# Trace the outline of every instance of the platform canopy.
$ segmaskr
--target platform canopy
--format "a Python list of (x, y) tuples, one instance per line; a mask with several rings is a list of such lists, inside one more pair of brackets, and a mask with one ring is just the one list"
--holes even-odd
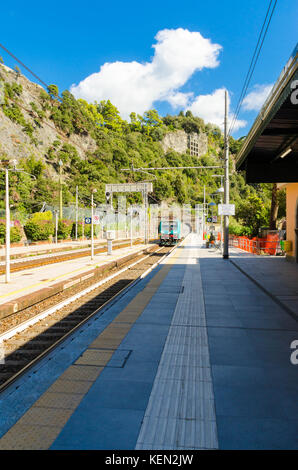
[(237, 156), (236, 166), (237, 170), (246, 170), (246, 180), (248, 183), (269, 182), (298, 182), (298, 43), (290, 58), (269, 95), (245, 140), (244, 144)]

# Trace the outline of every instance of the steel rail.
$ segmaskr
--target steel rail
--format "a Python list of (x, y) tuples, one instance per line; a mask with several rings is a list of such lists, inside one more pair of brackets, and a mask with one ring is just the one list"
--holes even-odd
[[(67, 332), (60, 338), (59, 338), (52, 344), (13, 375), (6, 381), (0, 385), (0, 394), (4, 391), (29, 370), (44, 359), (60, 345), (65, 341), (70, 338), (70, 336), (77, 332), (81, 327), (102, 310), (111, 306), (129, 290), (137, 284), (168, 256), (172, 253), (175, 248), (180, 245), (181, 241), (178, 245), (176, 245), (168, 252), (156, 263), (150, 268), (139, 276), (138, 278), (132, 281), (118, 292), (110, 299), (106, 301), (98, 308), (92, 312)], [(126, 270), (157, 252), (161, 251), (165, 247), (161, 247), (152, 253), (124, 268)], [(120, 275), (118, 271), (115, 275)]]

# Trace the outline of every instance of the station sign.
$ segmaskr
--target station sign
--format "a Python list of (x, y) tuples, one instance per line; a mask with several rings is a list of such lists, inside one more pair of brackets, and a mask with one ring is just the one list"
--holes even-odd
[(207, 222), (211, 223), (212, 221), (212, 217), (207, 217)]
[(218, 215), (235, 215), (235, 204), (218, 204)]
[(85, 224), (91, 224), (91, 217), (85, 217)]
[(141, 191), (152, 192), (153, 190), (153, 184), (150, 182), (140, 182), (138, 183), (110, 184), (106, 184), (105, 187), (105, 194), (109, 193), (122, 192), (143, 192)]

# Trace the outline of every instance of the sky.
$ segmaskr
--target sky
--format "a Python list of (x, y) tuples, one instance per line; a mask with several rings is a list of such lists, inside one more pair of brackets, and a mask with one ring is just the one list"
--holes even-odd
[[(152, 0), (148, 2), (115, 0), (111, 2), (93, 1), (53, 1), (45, 4), (34, 0), (29, 2), (16, 0), (1, 6), (0, 42), (48, 84), (57, 84), (60, 92), (68, 88), (77, 98), (83, 98), (91, 102), (110, 99), (119, 110), (122, 117), (129, 120), (130, 112), (142, 114), (149, 109), (157, 109), (160, 115), (175, 114), (189, 109), (196, 115), (223, 128), (225, 89), (229, 94), (229, 122), (233, 116), (265, 16), (270, 0), (249, 0), (243, 3), (236, 0), (215, 0), (211, 2), (199, 0)], [(231, 135), (237, 138), (247, 134), (265, 99), (291, 54), (297, 42), (298, 20), (298, 0), (278, 0), (247, 94)], [(0, 48), (0, 53), (6, 65), (13, 68), (18, 63)], [(36, 80), (21, 69), (32, 81)]]

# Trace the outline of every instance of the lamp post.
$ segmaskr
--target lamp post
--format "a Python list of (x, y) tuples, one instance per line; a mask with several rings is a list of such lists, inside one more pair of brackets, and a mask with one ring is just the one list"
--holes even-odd
[(130, 209), (130, 246), (132, 249), (132, 213), (133, 213), (132, 209)]
[(95, 259), (94, 258), (94, 239), (93, 232), (94, 220), (93, 222), (94, 217), (93, 212), (94, 214), (94, 209), (93, 196), (97, 191), (96, 189), (92, 189), (91, 196), (91, 260)]
[[(5, 282), (8, 283), (10, 282), (10, 216), (9, 193), (9, 171), (21, 172), (26, 174), (30, 176), (34, 179), (36, 179), (36, 177), (30, 174), (25, 171), (16, 168), (17, 160), (7, 160), (0, 163), (5, 165), (5, 169), (0, 168), (1, 171), (5, 171), (5, 196), (6, 218), (6, 227), (5, 240), (6, 238), (5, 247), (5, 267), (6, 265), (5, 274)], [(13, 168), (8, 167), (10, 163), (13, 164)]]
[(6, 271), (5, 282), (8, 283), (10, 282), (10, 216), (9, 195), (9, 169), (5, 167), (5, 188), (6, 194), (5, 198), (6, 214), (6, 251), (5, 255), (6, 267)]
[(59, 213), (59, 218), (62, 219), (63, 215), (62, 195), (62, 169), (63, 163), (61, 159), (59, 161), (59, 183), (60, 187), (59, 194), (59, 208), (60, 206)]
[[(220, 188), (217, 189), (214, 194), (220, 194), (221, 196), (220, 202), (222, 205), (223, 201), (223, 197), (222, 197), (224, 193), (223, 181), (224, 175), (212, 175), (212, 177), (217, 177), (221, 178), (221, 184)], [(220, 244), (222, 250), (223, 229), (223, 223), (222, 214), (221, 217), (221, 237)]]
[[(228, 93), (225, 89), (225, 108), (224, 131), (224, 158), (225, 162), (224, 181), (224, 204), (229, 204), (229, 150), (228, 127)], [(229, 256), (229, 216), (224, 214), (224, 241), (223, 258), (228, 260)]]
[(76, 186), (76, 202), (75, 219), (75, 239), (77, 242), (78, 238), (78, 186)]
[(58, 233), (58, 212), (55, 208), (54, 212), (55, 216), (55, 242), (57, 245), (58, 241), (58, 235), (57, 237)]
[[(224, 192), (224, 187), (222, 186), (216, 190), (215, 193), (216, 194), (220, 194), (221, 197), (220, 200), (221, 205), (223, 200), (222, 196)], [(221, 221), (220, 225), (221, 229), (221, 235), (220, 244), (221, 250), (222, 248), (222, 244), (223, 232), (222, 215), (219, 217), (221, 217)]]

